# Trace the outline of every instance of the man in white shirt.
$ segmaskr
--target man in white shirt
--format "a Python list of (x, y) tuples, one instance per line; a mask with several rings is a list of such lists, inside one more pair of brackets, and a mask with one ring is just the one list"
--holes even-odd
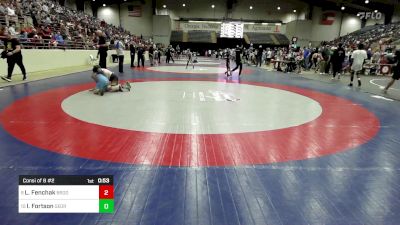
[(124, 45), (122, 41), (121, 42), (120, 37), (116, 36), (115, 44), (115, 48), (117, 56), (118, 56), (119, 68), (119, 72), (122, 73), (123, 73), (124, 54)]
[(359, 73), (362, 71), (364, 62), (368, 58), (367, 53), (364, 49), (364, 45), (360, 43), (358, 46), (358, 50), (356, 50), (352, 53), (351, 57), (353, 60), (352, 67), (351, 65), (351, 70), (353, 71), (351, 74), (351, 81), (349, 85), (350, 87), (353, 86), (353, 81), (355, 73), (357, 75), (358, 83), (359, 88), (361, 85), (361, 81)]

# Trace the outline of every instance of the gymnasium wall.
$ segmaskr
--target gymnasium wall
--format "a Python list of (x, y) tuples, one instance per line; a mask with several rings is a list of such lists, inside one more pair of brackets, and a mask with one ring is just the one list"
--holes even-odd
[(394, 13), (392, 19), (392, 23), (399, 22), (400, 22), (400, 4), (399, 4), (395, 6), (394, 9)]
[(108, 5), (105, 7), (101, 7), (98, 9), (97, 16), (100, 19), (105, 21), (110, 24), (112, 24), (116, 26), (120, 26), (119, 10), (117, 5)]
[(74, 10), (77, 10), (76, 1), (77, 0), (65, 0), (65, 6)]
[[(219, 1), (207, 0), (186, 2), (186, 7), (182, 7), (182, 2), (178, 2), (174, 0), (166, 0), (158, 2), (157, 6), (158, 14), (163, 15), (170, 15), (172, 19), (187, 18), (195, 18), (218, 19), (228, 18), (235, 19), (262, 20), (278, 20), (285, 23), (298, 19), (305, 19), (305, 17), (308, 5), (302, 2), (294, 0), (280, 1), (279, 5), (274, 0), (255, 0), (251, 1), (245, 0), (239, 0), (237, 4), (233, 5), (231, 12), (228, 12), (225, 1)], [(216, 5), (214, 9), (210, 8), (212, 4)], [(278, 5), (282, 8), (279, 12), (277, 9)], [(297, 9), (297, 13), (293, 13), (293, 9)], [(161, 6), (167, 5), (166, 10)], [(249, 9), (250, 5), (254, 8), (251, 10)]]
[(153, 25), (152, 23), (153, 31), (153, 39), (154, 43), (161, 43), (167, 46), (170, 42), (171, 30), (171, 21), (169, 16), (163, 15), (154, 15), (153, 18)]
[(85, 1), (84, 6), (84, 11), (85, 13), (90, 15), (93, 16), (93, 13), (91, 3), (90, 1)]
[[(139, 2), (129, 3), (125, 3), (121, 4), (120, 9), (117, 4), (109, 5), (105, 7), (99, 7), (97, 13), (98, 18), (116, 26), (121, 26), (128, 30), (132, 33), (139, 36), (142, 35), (145, 37), (149, 37), (153, 35), (153, 17), (152, 13), (151, 0), (146, 0), (146, 4), (140, 4)], [(135, 17), (129, 16), (128, 5), (138, 6), (142, 7), (141, 8), (141, 17)]]
[[(98, 50), (52, 50), (30, 49), (22, 49), (23, 61), (26, 68), (28, 74), (34, 72), (39, 72), (43, 71), (56, 70), (69, 67), (78, 67), (87, 66), (87, 70), (91, 68), (89, 57), (91, 55), (96, 57)], [(7, 68), (7, 60), (0, 60), (0, 67), (3, 71), (2, 70), (2, 74), (6, 74)], [(124, 64), (130, 64), (130, 56), (129, 51), (125, 51), (125, 57)], [(108, 51), (108, 52), (108, 66), (111, 66), (111, 55), (116, 52), (113, 50)], [(18, 66), (15, 65), (14, 74), (22, 74)], [(147, 61), (148, 55), (146, 52), (145, 57)]]

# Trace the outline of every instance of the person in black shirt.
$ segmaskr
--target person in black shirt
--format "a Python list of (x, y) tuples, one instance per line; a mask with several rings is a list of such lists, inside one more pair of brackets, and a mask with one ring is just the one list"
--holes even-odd
[(339, 80), (340, 78), (340, 74), (345, 57), (345, 49), (343, 48), (341, 43), (340, 42), (337, 49), (335, 49), (331, 57), (332, 68), (333, 70), (333, 75), (332, 79), (334, 79), (335, 78), (337, 73), (339, 73), (338, 78)]
[(394, 65), (392, 69), (393, 75), (391, 80), (386, 86), (383, 90), (383, 93), (386, 94), (389, 89), (395, 82), (395, 81), (400, 79), (400, 50), (396, 50), (394, 60)]
[(15, 38), (13, 38), (11, 34), (6, 31), (5, 30), (4, 34), (7, 38), (4, 42), (4, 53), (2, 53), (2, 57), (6, 57), (7, 58), (8, 68), (8, 73), (7, 77), (2, 76), (1, 78), (6, 81), (10, 82), (12, 81), (11, 79), (15, 64), (17, 64), (20, 68), (23, 75), (23, 80), (27, 80), (26, 71), (23, 63), (23, 59), (21, 51), (21, 46), (19, 41)]
[(97, 46), (98, 50), (98, 56), (100, 56), (99, 65), (103, 68), (107, 68), (106, 65), (107, 58), (108, 44), (106, 43), (106, 39), (105, 34), (100, 30), (98, 30), (97, 29), (96, 34), (98, 37), (98, 42)]
[(169, 46), (166, 50), (166, 63), (169, 64), (170, 60), (172, 56), (171, 57), (172, 53), (170, 48)]
[(130, 47), (131, 64), (131, 67), (135, 67), (134, 65), (135, 55), (136, 49), (134, 45), (133, 46), (133, 42), (131, 42)]
[(155, 65), (154, 64), (153, 61), (154, 63), (154, 56), (155, 58), (154, 53), (154, 48), (152, 44), (151, 43), (149, 50), (149, 58), (151, 66)]
[(137, 67), (140, 67), (140, 61), (143, 67), (144, 67), (144, 54), (145, 50), (143, 44), (140, 44), (140, 45), (137, 50), (138, 58), (138, 59)]
[(262, 62), (262, 58), (263, 50), (262, 45), (260, 45), (257, 52), (257, 66), (260, 66), (261, 68)]
[(227, 71), (225, 73), (228, 77), (231, 76), (230, 65), (230, 49), (226, 49), (225, 52), (226, 67)]
[(242, 65), (242, 60), (241, 56), (242, 54), (242, 50), (238, 45), (235, 51), (236, 55), (235, 53), (235, 60), (236, 66), (231, 72), (231, 73), (238, 69), (239, 67), (239, 76), (241, 75), (243, 63)]

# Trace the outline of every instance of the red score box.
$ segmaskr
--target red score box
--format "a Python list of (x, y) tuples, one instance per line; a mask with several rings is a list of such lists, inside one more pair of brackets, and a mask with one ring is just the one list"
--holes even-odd
[(114, 190), (113, 185), (100, 185), (99, 188), (99, 199), (113, 199), (114, 197)]

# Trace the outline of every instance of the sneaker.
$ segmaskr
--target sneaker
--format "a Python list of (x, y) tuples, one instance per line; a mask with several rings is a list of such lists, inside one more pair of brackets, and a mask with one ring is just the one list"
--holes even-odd
[(1, 76), (1, 79), (6, 80), (4, 81), (11, 82), (12, 81), (10, 77)]
[(24, 78), (22, 79), (23, 81), (27, 80), (27, 76), (26, 75), (22, 77)]
[(353, 85), (351, 82), (348, 86), (352, 87)]
[(361, 80), (358, 80), (358, 87), (362, 86), (361, 85)]
[(383, 94), (387, 94), (387, 90), (385, 89), (383, 89), (382, 92)]
[(100, 96), (103, 96), (104, 95), (104, 91), (105, 90), (101, 89), (99, 91)]
[(331, 80), (334, 80), (336, 78), (332, 77), (331, 76)]
[(131, 90), (131, 86), (129, 82), (127, 82), (125, 83), (125, 87), (129, 92)]
[(338, 80), (340, 80), (340, 73), (338, 76)]

